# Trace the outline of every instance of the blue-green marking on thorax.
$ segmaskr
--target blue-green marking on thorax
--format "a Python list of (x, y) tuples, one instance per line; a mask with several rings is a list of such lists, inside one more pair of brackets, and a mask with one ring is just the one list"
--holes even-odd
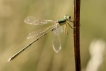
[(70, 21), (71, 20), (71, 16), (66, 16), (68, 15), (64, 16), (64, 19), (58, 20), (59, 25), (61, 26), (67, 23), (66, 22), (66, 21)]
[(61, 25), (61, 26), (65, 24), (66, 23), (66, 19), (60, 19), (62, 20), (58, 20), (59, 25)]

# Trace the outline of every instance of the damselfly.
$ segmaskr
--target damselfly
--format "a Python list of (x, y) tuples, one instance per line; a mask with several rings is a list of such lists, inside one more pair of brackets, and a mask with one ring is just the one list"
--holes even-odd
[[(7, 60), (10, 61), (12, 60), (19, 55), (21, 53), (35, 42), (39, 40), (40, 38), (44, 36), (51, 31), (55, 32), (54, 33), (54, 37), (52, 42), (52, 46), (55, 52), (58, 53), (61, 49), (61, 43), (59, 35), (62, 31), (62, 27), (60, 27), (64, 25), (66, 28), (67, 29), (67, 25), (68, 26), (72, 28), (70, 24), (71, 21), (72, 23), (71, 18), (71, 16), (66, 16), (68, 15), (64, 16), (64, 18), (60, 20), (57, 21), (49, 20), (38, 19), (34, 17), (30, 16), (25, 19), (24, 22), (28, 24), (35, 25), (40, 25), (50, 23), (55, 23), (55, 24), (46, 28), (38, 30), (38, 31), (33, 32), (28, 35), (27, 39), (33, 38), (35, 36), (40, 36), (38, 38), (33, 41), (25, 47), (20, 50), (20, 51), (15, 54), (10, 58)], [(66, 29), (66, 31), (67, 34), (67, 30)]]

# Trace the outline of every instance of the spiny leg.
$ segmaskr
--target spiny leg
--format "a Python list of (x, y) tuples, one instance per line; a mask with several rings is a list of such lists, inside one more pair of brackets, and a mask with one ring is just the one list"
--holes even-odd
[(65, 30), (66, 30), (65, 32), (68, 36), (68, 29), (67, 31), (68, 26), (66, 22), (66, 26)]
[(73, 28), (69, 23), (68, 21), (66, 24), (73, 29)]
[(71, 27), (73, 30), (73, 27), (68, 23), (70, 22), (66, 22), (65, 26), (64, 24), (65, 29), (64, 27), (65, 33), (65, 34), (69, 35), (68, 31), (68, 27)]

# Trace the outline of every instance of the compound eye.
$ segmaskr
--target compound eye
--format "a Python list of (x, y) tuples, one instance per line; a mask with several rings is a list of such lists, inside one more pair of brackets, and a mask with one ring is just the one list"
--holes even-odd
[(70, 20), (71, 18), (71, 16), (69, 16), (65, 15), (64, 18)]
[(69, 19), (71, 19), (71, 16), (69, 16)]

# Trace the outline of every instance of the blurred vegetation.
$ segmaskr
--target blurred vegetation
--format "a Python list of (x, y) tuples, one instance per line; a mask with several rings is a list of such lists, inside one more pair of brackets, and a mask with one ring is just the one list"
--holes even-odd
[[(22, 48), (35, 39), (36, 39), (36, 37), (32, 39), (27, 40), (26, 38), (29, 33), (41, 28), (48, 27), (48, 25), (42, 26), (44, 25), (39, 26), (35, 26), (27, 24), (24, 23), (24, 19), (28, 16), (32, 16), (44, 19), (48, 19), (57, 20), (63, 18), (64, 15), (71, 15), (73, 20), (73, 0), (0, 0), (0, 45), (0, 71), (75, 71), (74, 56), (73, 41), (73, 34), (71, 30), (71, 33), (72, 35), (65, 35), (63, 32), (61, 36), (62, 49), (59, 53), (55, 53), (52, 48), (52, 41), (53, 33), (50, 33), (35, 43), (29, 48), (17, 57), (17, 58), (10, 62), (7, 62), (8, 58), (10, 57)], [(106, 0), (82, 0), (81, 3), (81, 22), (80, 20), (81, 27), (80, 25), (81, 31), (81, 56), (82, 71), (85, 71), (86, 67), (90, 57), (88, 49), (89, 49), (90, 42), (94, 39), (101, 39), (106, 40), (106, 32), (105, 34), (106, 27), (105, 29), (106, 23)], [(106, 70), (105, 66), (106, 64), (105, 59), (103, 63), (103, 64), (99, 70), (101, 71), (105, 71)]]

